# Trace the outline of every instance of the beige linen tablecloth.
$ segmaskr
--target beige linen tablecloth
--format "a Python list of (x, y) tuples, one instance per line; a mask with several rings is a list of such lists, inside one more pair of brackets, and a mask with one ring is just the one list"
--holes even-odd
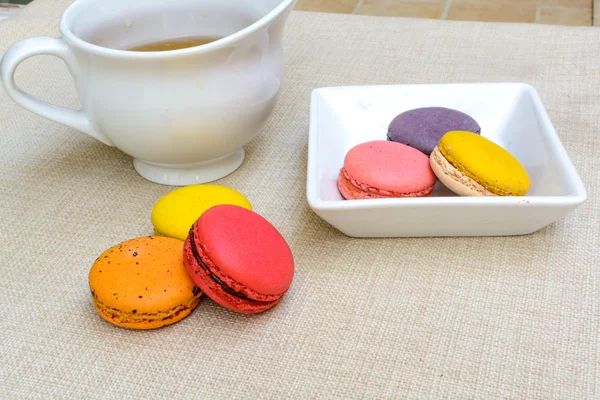
[[(191, 316), (174, 326), (147, 332), (118, 329), (96, 316), (88, 286), (88, 271), (95, 258), (105, 249), (125, 239), (153, 233), (148, 214), (156, 200), (173, 188), (150, 183), (136, 174), (129, 157), (78, 132), (24, 111), (0, 91), (0, 398), (163, 398), (370, 398), (597, 399), (600, 395), (600, 254), (599, 215), (600, 29), (547, 26), (473, 23), (347, 16), (295, 12), (291, 15), (285, 36), (286, 78), (278, 106), (260, 136), (247, 147), (247, 159), (238, 171), (219, 182), (245, 193), (257, 211), (273, 222), (289, 242), (296, 260), (296, 275), (291, 289), (280, 306), (254, 317), (232, 313), (205, 298)], [(305, 199), (309, 94), (312, 88), (331, 85), (519, 81), (536, 86), (558, 132), (588, 191), (588, 201), (561, 221), (537, 233), (521, 237), (491, 238), (358, 239), (347, 238), (312, 214)], [(26, 61), (16, 77), (23, 88), (54, 103), (76, 107), (77, 101), (67, 69), (56, 59), (41, 57)], [(57, 35), (58, 18), (70, 0), (37, 0), (18, 17), (0, 22), (0, 52), (16, 41), (35, 35)]]

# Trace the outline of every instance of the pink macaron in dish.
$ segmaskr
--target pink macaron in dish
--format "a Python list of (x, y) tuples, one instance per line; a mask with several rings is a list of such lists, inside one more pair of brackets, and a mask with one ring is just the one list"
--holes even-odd
[(436, 183), (436, 178), (429, 164), (429, 157), (416, 149), (400, 143), (382, 140), (376, 140), (356, 145), (345, 155), (344, 164), (339, 173), (338, 188), (343, 197), (348, 200), (359, 199), (396, 198), (421, 197), (430, 196)]
[(294, 260), (290, 247), (276, 228), (262, 216), (243, 207), (232, 205), (217, 205), (205, 211), (192, 226), (184, 245), (184, 262), (189, 275), (197, 286), (211, 299), (230, 310), (246, 314), (259, 313), (275, 306), (283, 297), (291, 285), (294, 273)]

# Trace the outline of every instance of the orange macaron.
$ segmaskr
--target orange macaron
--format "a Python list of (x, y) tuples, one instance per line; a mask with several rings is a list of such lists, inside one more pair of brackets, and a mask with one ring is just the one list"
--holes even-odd
[(189, 276), (183, 262), (183, 241), (174, 238), (149, 236), (132, 239), (121, 243), (108, 249), (97, 258), (89, 271), (89, 283), (95, 307), (99, 315), (107, 321), (121, 327), (133, 329), (154, 329), (175, 323), (188, 316), (197, 305), (202, 293)]

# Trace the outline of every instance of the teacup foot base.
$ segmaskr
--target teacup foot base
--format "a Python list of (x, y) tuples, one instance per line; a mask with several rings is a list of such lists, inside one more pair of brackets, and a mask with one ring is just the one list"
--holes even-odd
[(136, 159), (133, 160), (134, 168), (141, 176), (150, 181), (161, 184), (173, 186), (182, 186), (212, 182), (228, 175), (235, 171), (243, 162), (245, 155), (243, 148), (229, 155), (216, 159), (193, 164), (171, 165), (150, 163)]

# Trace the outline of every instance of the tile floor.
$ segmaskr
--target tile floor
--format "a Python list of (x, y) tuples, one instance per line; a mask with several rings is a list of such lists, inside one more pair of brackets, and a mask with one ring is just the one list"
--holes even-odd
[[(457, 20), (487, 21), (494, 22), (515, 22), (583, 26), (600, 26), (600, 0), (298, 0), (296, 9), (300, 10), (324, 12), (382, 16), (393, 16)], [(12, 7), (27, 4), (32, 0), (0, 0), (0, 19), (13, 15), (19, 11)]]
[[(597, 2), (600, 9), (600, 0), (298, 0), (296, 9), (300, 10), (380, 16), (394, 16), (457, 20), (485, 21), (496, 22), (515, 22), (583, 26), (593, 26), (593, 3)], [(599, 18), (600, 10), (596, 9), (596, 14)]]

